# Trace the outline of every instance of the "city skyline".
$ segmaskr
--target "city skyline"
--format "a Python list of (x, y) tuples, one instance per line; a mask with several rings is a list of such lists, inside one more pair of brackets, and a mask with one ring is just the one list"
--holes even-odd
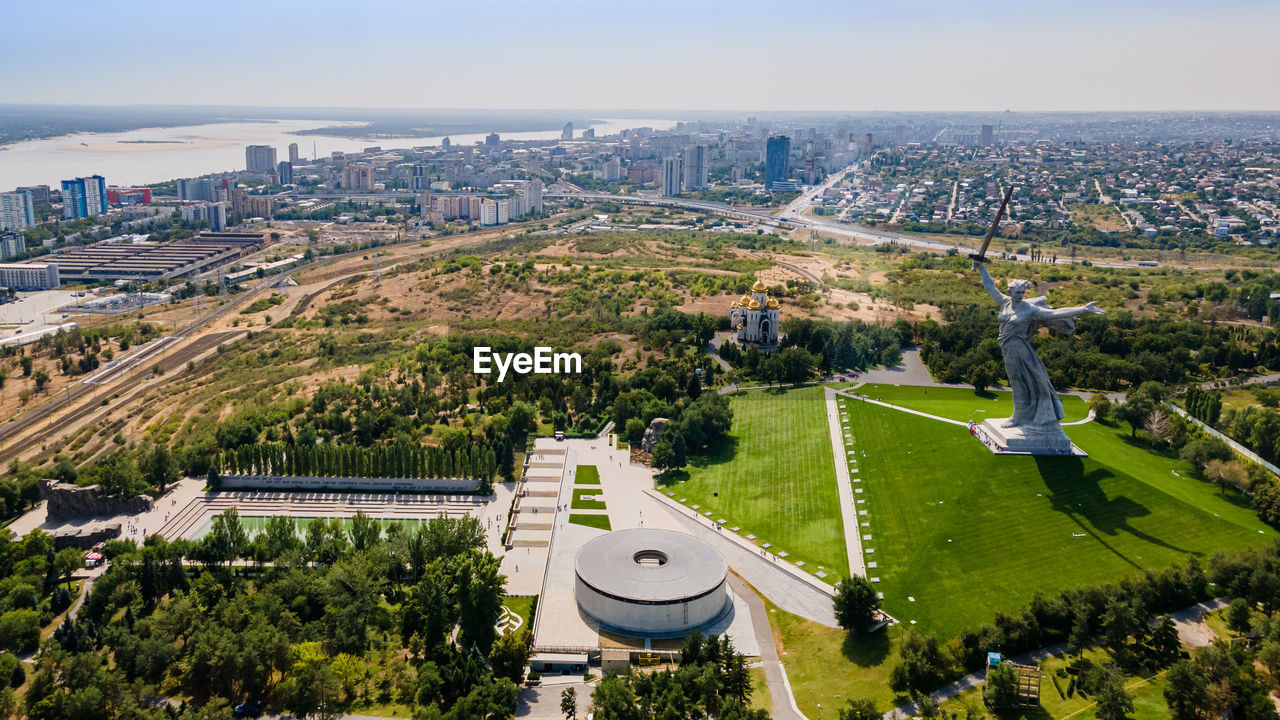
[[(1209, 16), (1200, 4), (1133, 2), (1121, 7), (1095, 2), (1062, 6), (1001, 1), (977, 7), (948, 0), (925, 0), (884, 5), (805, 2), (782, 11), (762, 4), (713, 2), (689, 7), (665, 2), (610, 7), (565, 0), (533, 6), (483, 2), (457, 7), (390, 2), (362, 27), (346, 4), (334, 2), (253, 5), (231, 2), (221, 14), (151, 2), (109, 7), (77, 4), (59, 18), (58, 38), (69, 51), (49, 53), (47, 15), (33, 5), (7, 9), (11, 46), (10, 79), (0, 103), (142, 105), (224, 104), (275, 107), (341, 107), (514, 109), (655, 108), (670, 110), (990, 111), (1007, 109), (1035, 111), (1280, 110), (1280, 94), (1258, 83), (1248, 68), (1274, 67), (1280, 60), (1280, 48), (1267, 36), (1280, 20), (1280, 6), (1245, 0), (1219, 4)], [(487, 83), (457, 83), (456, 72), (494, 78), (529, 65), (548, 74), (534, 82), (504, 83), (498, 93)], [(147, 83), (130, 73), (104, 79), (79, 72), (88, 51), (92, 47), (94, 62), (108, 68), (146, 67)], [(211, 70), (191, 84), (189, 64), (172, 59), (208, 57)], [(415, 30), (412, 38), (389, 36), (379, 30), (380, 21)], [(330, 22), (346, 13), (357, 25)], [(233, 38), (239, 52), (223, 52)], [(351, 63), (352, 51), (368, 60)], [(99, 42), (108, 29), (114, 42)], [(378, 66), (398, 72), (369, 73)], [(198, 26), (198, 33), (171, 31)]]

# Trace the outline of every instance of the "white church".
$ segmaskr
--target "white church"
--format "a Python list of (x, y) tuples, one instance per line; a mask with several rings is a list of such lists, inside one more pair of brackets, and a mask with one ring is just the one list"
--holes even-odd
[(730, 306), (729, 313), (730, 329), (737, 332), (737, 340), (741, 343), (751, 343), (768, 347), (778, 346), (779, 339), (780, 304), (777, 299), (769, 297), (766, 286), (761, 280), (757, 279), (749, 294), (745, 294)]

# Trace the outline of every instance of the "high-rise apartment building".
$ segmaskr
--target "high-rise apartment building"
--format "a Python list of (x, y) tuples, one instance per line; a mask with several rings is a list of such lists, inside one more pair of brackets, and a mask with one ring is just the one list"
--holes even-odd
[(198, 202), (211, 202), (215, 200), (215, 190), (219, 182), (210, 178), (196, 178), (194, 179), (180, 179), (176, 181), (177, 196), (180, 200)]
[(36, 185), (32, 186), (22, 187), (17, 188), (18, 192), (26, 191), (31, 193), (33, 201), (37, 203), (45, 203), (50, 202), (50, 189), (48, 185)]
[(774, 182), (788, 179), (790, 175), (790, 138), (784, 135), (770, 136), (766, 143), (765, 189), (772, 189)]
[(24, 230), (35, 225), (34, 208), (34, 202), (30, 191), (20, 190), (15, 192), (0, 193), (0, 230)]
[(562, 129), (561, 140), (571, 140), (573, 135), (573, 122), (567, 122)]
[(984, 146), (990, 146), (994, 144), (994, 126), (990, 124), (983, 124), (981, 127), (981, 144)]
[(246, 149), (246, 168), (248, 172), (261, 172), (270, 173), (276, 171), (277, 161), (276, 149), (270, 146), (262, 145), (248, 145)]
[(524, 196), (526, 200), (526, 211), (532, 213), (541, 213), (543, 210), (543, 184), (541, 180), (535, 179), (525, 181), (524, 190)]
[(442, 151), (449, 151), (451, 147), (451, 141), (449, 137), (444, 137), (441, 142), (441, 147)]
[(695, 145), (688, 148), (684, 153), (683, 166), (683, 190), (688, 191), (705, 189), (707, 185), (708, 170), (707, 165), (707, 148), (703, 145)]
[(193, 223), (208, 222), (210, 229), (216, 232), (226, 231), (226, 207), (223, 203), (202, 202), (184, 205), (179, 208), (180, 214), (184, 221)]
[(678, 157), (667, 157), (663, 160), (661, 184), (661, 194), (665, 196), (676, 196), (680, 194), (682, 178), (681, 175), (681, 159)]
[(99, 215), (106, 211), (108, 207), (106, 192), (106, 182), (102, 176), (95, 175), (71, 180), (64, 180), (61, 184), (64, 219), (77, 219)]
[(283, 161), (277, 164), (277, 170), (278, 182), (282, 185), (291, 185), (295, 183), (294, 178), (293, 163), (288, 161)]
[(26, 251), (25, 239), (23, 233), (14, 231), (0, 232), (0, 260), (6, 260), (22, 254)]
[(373, 169), (371, 165), (363, 163), (354, 163), (344, 167), (342, 175), (342, 185), (344, 190), (371, 190), (373, 186)]
[(500, 143), (500, 137), (497, 132), (493, 132), (486, 136), (485, 141), (486, 147), (498, 147)]
[(258, 196), (248, 195), (245, 200), (245, 215), (249, 217), (258, 217), (268, 219), (272, 218), (273, 210), (273, 199), (268, 196)]
[(297, 164), (300, 158), (299, 151), (299, 147), (297, 143), (291, 143), (288, 147), (288, 161), (292, 164)]

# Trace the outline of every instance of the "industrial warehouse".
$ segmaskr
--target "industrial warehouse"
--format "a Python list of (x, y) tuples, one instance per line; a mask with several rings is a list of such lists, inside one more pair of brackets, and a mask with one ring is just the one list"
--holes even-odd
[(188, 239), (164, 243), (146, 242), (101, 242), (48, 256), (43, 259), (56, 265), (60, 280), (133, 280), (148, 281), (189, 276), (211, 267), (227, 263), (262, 247), (266, 237), (258, 233), (217, 233), (205, 232)]

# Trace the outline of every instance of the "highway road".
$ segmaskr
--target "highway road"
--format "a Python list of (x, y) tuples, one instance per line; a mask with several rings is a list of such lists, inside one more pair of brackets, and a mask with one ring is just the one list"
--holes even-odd
[[(801, 215), (788, 217), (776, 216), (761, 211), (740, 209), (726, 204), (672, 197), (635, 196), (588, 192), (544, 193), (547, 198), (577, 198), (585, 201), (606, 202), (687, 209), (784, 229), (812, 229), (843, 237), (864, 245), (881, 245), (890, 244), (932, 252), (946, 252), (953, 250), (966, 255), (974, 251), (971, 247), (844, 223), (839, 223), (821, 218)], [(1117, 262), (1090, 260), (1092, 266), (1114, 268), (1137, 268), (1137, 262)], [(1031, 261), (1029, 254), (1011, 254), (1003, 256), (1012, 261)], [(1165, 266), (1187, 269), (1211, 269), (1207, 266), (1168, 264)], [(1063, 265), (1084, 261), (1060, 257), (1057, 261)]]

